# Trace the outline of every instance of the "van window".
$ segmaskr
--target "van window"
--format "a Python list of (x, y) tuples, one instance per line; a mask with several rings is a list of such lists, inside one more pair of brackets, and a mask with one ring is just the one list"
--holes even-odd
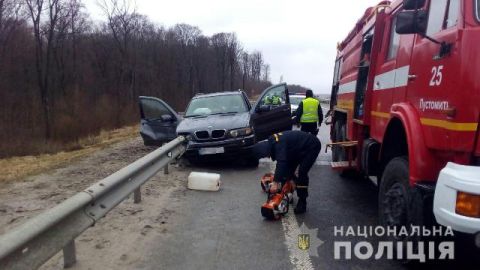
[(445, 22), (445, 28), (449, 28), (457, 25), (459, 17), (460, 9), (460, 0), (450, 0), (449, 2), (448, 15), (447, 19)]
[(388, 50), (387, 59), (388, 60), (394, 59), (397, 55), (398, 50), (400, 41), (400, 35), (396, 33), (395, 28), (396, 23), (396, 19), (393, 19), (391, 24), (390, 35), (390, 41)]
[(432, 35), (437, 33), (441, 31), (443, 28), (446, 12), (447, 4), (448, 0), (436, 0), (430, 2), (429, 15), (427, 31), (427, 35)]

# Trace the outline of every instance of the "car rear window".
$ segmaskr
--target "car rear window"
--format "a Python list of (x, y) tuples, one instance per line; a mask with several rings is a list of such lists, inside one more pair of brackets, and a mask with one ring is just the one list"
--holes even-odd
[(192, 100), (186, 112), (185, 117), (201, 116), (205, 116), (215, 114), (239, 113), (248, 111), (244, 98), (240, 95), (234, 94), (236, 95), (222, 95), (196, 98)]

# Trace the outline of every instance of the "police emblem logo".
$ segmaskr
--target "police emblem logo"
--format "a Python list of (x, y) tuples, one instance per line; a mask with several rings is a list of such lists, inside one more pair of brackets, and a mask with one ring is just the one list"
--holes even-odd
[(299, 234), (298, 237), (298, 248), (302, 250), (308, 250), (310, 247), (310, 235), (308, 234)]

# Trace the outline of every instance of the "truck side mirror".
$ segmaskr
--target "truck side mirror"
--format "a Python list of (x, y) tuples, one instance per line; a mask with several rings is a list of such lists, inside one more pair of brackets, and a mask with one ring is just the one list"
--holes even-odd
[(414, 11), (403, 11), (398, 14), (396, 18), (396, 32), (399, 34), (419, 34), (423, 36), (425, 35), (427, 28), (427, 18), (428, 18), (426, 10), (416, 10)]
[(425, 0), (404, 0), (403, 3), (403, 9), (406, 10), (416, 10), (421, 8), (424, 7), (425, 3)]

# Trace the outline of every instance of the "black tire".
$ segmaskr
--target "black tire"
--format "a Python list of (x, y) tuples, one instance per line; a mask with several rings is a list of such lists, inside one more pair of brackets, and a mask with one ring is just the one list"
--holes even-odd
[(185, 159), (187, 162), (189, 167), (201, 166), (201, 162), (197, 159), (192, 157), (185, 157)]
[(261, 214), (265, 219), (270, 220), (276, 220), (276, 217), (272, 209), (261, 207)]
[[(407, 241), (415, 242), (422, 240), (417, 235), (411, 236), (411, 225), (418, 226), (423, 226), (423, 216), (424, 209), (422, 195), (419, 191), (411, 187), (409, 183), (409, 160), (405, 157), (398, 157), (390, 161), (386, 167), (379, 188), (379, 197), (378, 201), (379, 207), (379, 217), (380, 225), (386, 227), (396, 227), (398, 233), (403, 226), (409, 231), (407, 236), (386, 237), (388, 241), (399, 242), (404, 242), (404, 248)], [(409, 263), (412, 261), (407, 260), (403, 260), (404, 263)], [(396, 248), (396, 242), (393, 247)]]
[[(346, 140), (346, 128), (345, 124), (341, 121), (336, 121), (334, 125), (334, 131), (335, 135), (334, 138), (334, 142), (342, 142)], [(339, 146), (333, 146), (332, 149), (332, 160), (335, 162), (341, 161), (345, 161), (346, 159), (346, 155), (345, 150), (343, 147)]]
[(257, 168), (259, 165), (259, 161), (258, 159), (254, 157), (251, 157), (244, 160), (245, 167), (246, 166), (248, 168)]

